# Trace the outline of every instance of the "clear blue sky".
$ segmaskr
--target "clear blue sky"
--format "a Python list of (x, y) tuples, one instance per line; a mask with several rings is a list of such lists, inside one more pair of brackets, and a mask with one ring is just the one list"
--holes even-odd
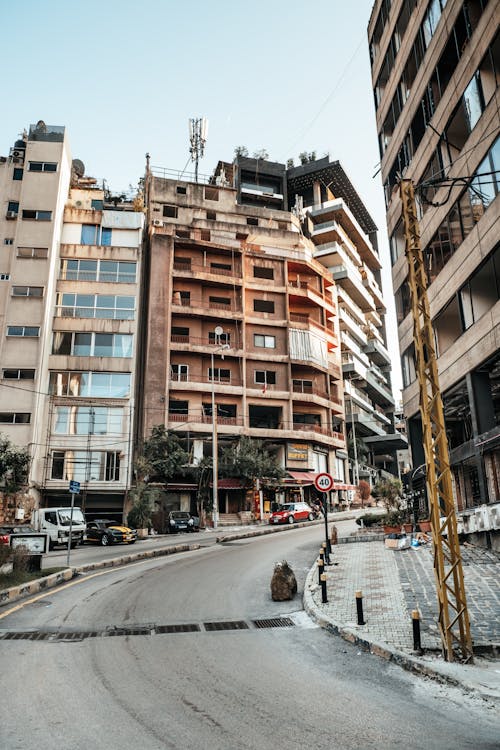
[(73, 157), (84, 161), (87, 174), (106, 179), (113, 191), (120, 192), (137, 183), (144, 170), (144, 154), (150, 152), (153, 165), (182, 170), (188, 159), (188, 118), (204, 116), (209, 120), (208, 144), (199, 172), (209, 173), (219, 159), (231, 160), (236, 145), (245, 145), (250, 153), (264, 147), (272, 159), (283, 162), (305, 150), (339, 159), (379, 227), (379, 241), (384, 267), (384, 292), (389, 305), (388, 337), (392, 344), (394, 389), (397, 397), (401, 387), (384, 207), (380, 176), (373, 178), (379, 161), (366, 31), (373, 0), (310, 0), (306, 3), (293, 0), (193, 0), (186, 2), (167, 0), (100, 0), (72, 3), (67, 0), (25, 0), (21, 5), (11, 0), (0, 0), (0, 14), (2, 70), (11, 72), (4, 79), (4, 106), (0, 122), (0, 153), (4, 155), (22, 129), (42, 118), (48, 123), (67, 127)]

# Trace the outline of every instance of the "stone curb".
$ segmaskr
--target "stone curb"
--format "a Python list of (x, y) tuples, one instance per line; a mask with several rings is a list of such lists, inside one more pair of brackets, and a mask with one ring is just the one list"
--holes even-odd
[[(395, 664), (410, 672), (432, 679), (438, 682), (460, 688), (469, 693), (473, 693), (485, 700), (500, 704), (500, 696), (482, 690), (469, 684), (465, 680), (455, 677), (415, 656), (400, 651), (381, 641), (377, 641), (361, 635), (355, 630), (324, 615), (314, 601), (311, 591), (311, 587), (318, 588), (315, 579), (317, 575), (317, 569), (315, 565), (309, 572), (305, 581), (303, 600), (304, 609), (311, 618), (321, 627), (334, 635), (338, 636), (361, 649)], [(426, 649), (429, 653), (431, 649)]]
[(189, 545), (185, 544), (133, 553), (116, 558), (109, 559), (87, 564), (82, 566), (67, 568), (58, 572), (29, 582), (25, 584), (0, 591), (0, 605), (14, 602), (54, 587), (83, 573), (110, 567), (119, 567), (138, 560), (147, 559), (200, 549), (201, 545), (197, 544)]

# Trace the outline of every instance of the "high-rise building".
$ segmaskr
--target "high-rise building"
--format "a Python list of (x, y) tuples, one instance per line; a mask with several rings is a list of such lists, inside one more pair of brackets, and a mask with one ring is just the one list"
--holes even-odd
[(408, 282), (398, 178), (412, 179), (417, 194), (421, 240), (428, 280), (428, 293), (438, 358), (439, 377), (458, 509), (499, 500), (500, 494), (500, 248), (499, 240), (500, 142), (499, 90), (500, 74), (499, 2), (484, 0), (376, 0), (368, 27), (382, 177), (386, 202), (404, 386), (403, 401), (413, 460), (414, 484), (423, 484), (425, 472)]
[(69, 504), (69, 480), (79, 480), (82, 489), (78, 501), (90, 516), (104, 512), (121, 520), (132, 471), (132, 432), (134, 379), (143, 213), (131, 204), (106, 202), (105, 193), (94, 178), (85, 177), (83, 162), (71, 160), (64, 127), (47, 126), (41, 120), (17, 141), (7, 157), (0, 157), (0, 240), (3, 249), (0, 258), (0, 430), (16, 445), (28, 447), (31, 459), (28, 493), (36, 505), (51, 506)]
[[(287, 471), (286, 494), (312, 486), (312, 473), (328, 470), (344, 486), (363, 477), (373, 478), (385, 468), (396, 471), (395, 450), (406, 442), (393, 428), (393, 401), (383, 319), (385, 310), (381, 291), (375, 226), (339, 163), (326, 159), (293, 168), (277, 163), (238, 156), (233, 163), (219, 162), (212, 176), (203, 183), (190, 182), (151, 168), (147, 173), (148, 241), (146, 263), (147, 328), (144, 332), (143, 401), (143, 436), (147, 436), (154, 425), (163, 423), (183, 438), (194, 463), (212, 452), (212, 402), (215, 406), (219, 442), (227, 444), (242, 435), (262, 439)], [(198, 488), (179, 478), (170, 484), (163, 506), (194, 510)], [(219, 506), (221, 513), (241, 511), (245, 506), (244, 495), (232, 479), (220, 481)], [(366, 455), (361, 452), (348, 476), (343, 378), (346, 384), (348, 433), (365, 440)]]

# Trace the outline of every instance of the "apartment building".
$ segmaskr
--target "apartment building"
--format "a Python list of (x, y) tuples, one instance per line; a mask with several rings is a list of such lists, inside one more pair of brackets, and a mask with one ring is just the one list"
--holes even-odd
[(500, 72), (499, 3), (492, 0), (392, 0), (376, 0), (368, 28), (377, 125), (393, 268), (392, 274), (397, 310), (404, 385), (403, 397), (416, 483), (424, 484), (422, 434), (419, 407), (400, 199), (397, 185), (400, 175), (412, 180), (416, 188), (421, 238), (429, 286), (428, 290), (456, 498), (459, 510), (500, 499), (500, 256), (498, 231), (500, 206), (500, 141), (499, 92)]
[[(241, 435), (264, 439), (298, 488), (311, 487), (314, 472), (329, 471), (345, 487), (363, 477), (374, 479), (384, 470), (397, 472), (396, 449), (406, 447), (406, 439), (394, 430), (389, 356), (386, 349), (383, 302), (375, 226), (339, 163), (325, 159), (293, 168), (275, 162), (238, 156), (233, 163), (220, 162), (205, 184), (176, 180), (153, 168), (148, 173), (148, 306), (143, 393), (144, 435), (148, 435), (152, 426), (163, 422), (182, 436), (195, 462), (211, 453), (212, 398), (214, 394), (219, 441), (226, 444)], [(192, 508), (197, 488), (181, 481), (171, 484), (168, 504)], [(242, 510), (243, 497), (223, 479), (219, 499), (221, 513)], [(348, 435), (365, 441), (366, 455), (348, 465), (345, 437), (347, 420)]]
[(386, 347), (385, 308), (382, 291), (376, 225), (339, 162), (315, 158), (299, 166), (291, 166), (238, 156), (234, 165), (226, 165), (225, 171), (233, 176), (238, 192), (238, 201), (244, 205), (266, 205), (280, 211), (291, 211), (299, 220), (302, 232), (312, 243), (313, 257), (328, 269), (336, 283), (347, 437), (351, 445), (350, 478), (355, 485), (361, 478), (372, 482), (384, 475), (398, 475), (396, 451), (407, 447), (406, 438), (394, 429), (394, 405), (390, 376), (390, 357)]
[(47, 126), (41, 121), (16, 142), (8, 157), (0, 158), (0, 194), (3, 204), (0, 220), (0, 236), (3, 250), (0, 260), (0, 361), (0, 428), (15, 444), (28, 447), (32, 458), (28, 490), (36, 505), (51, 506), (69, 503), (69, 479), (78, 480), (82, 486), (78, 502), (90, 516), (104, 512), (121, 519), (131, 476), (133, 397), (142, 229), (145, 215), (128, 204), (106, 204), (105, 195), (95, 179), (85, 177), (83, 164), (78, 160), (72, 162), (64, 127)]
[[(220, 163), (213, 177), (204, 184), (170, 178), (151, 168), (147, 174), (148, 239), (146, 284), (147, 314), (142, 393), (143, 434), (147, 437), (153, 425), (162, 423), (182, 437), (194, 463), (212, 455), (212, 430), (214, 417), (220, 450), (243, 435), (262, 440), (288, 472), (288, 481), (278, 491), (279, 500), (312, 485), (311, 472), (330, 471), (342, 482), (348, 481), (345, 465), (344, 413), (336, 288), (330, 273), (314, 257), (314, 245), (301, 233), (299, 220), (289, 212), (264, 205), (243, 204), (237, 199), (244, 186), (235, 184), (233, 165)], [(198, 487), (179, 477), (169, 485), (163, 508), (195, 509)], [(219, 479), (219, 512), (232, 513), (246, 509), (243, 489), (237, 481)], [(277, 497), (272, 488), (265, 487), (264, 510), (270, 510), (270, 501)]]

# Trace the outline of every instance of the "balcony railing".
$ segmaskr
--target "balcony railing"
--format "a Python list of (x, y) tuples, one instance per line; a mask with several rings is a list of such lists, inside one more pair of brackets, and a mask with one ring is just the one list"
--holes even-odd
[(325, 435), (329, 437), (333, 437), (343, 441), (344, 437), (342, 433), (339, 433), (327, 428), (321, 426), (316, 424), (298, 423), (293, 422), (293, 430), (298, 431), (311, 431), (315, 433)]
[(133, 320), (135, 317), (135, 312), (133, 309), (123, 308), (119, 309), (96, 307), (80, 307), (56, 306), (55, 311), (56, 317), (85, 318), (110, 319), (119, 320)]
[[(187, 413), (183, 414), (176, 412), (168, 412), (168, 421), (190, 424), (213, 424), (212, 416), (210, 415), (198, 413), (198, 414)], [(216, 421), (218, 425), (243, 426), (243, 419), (240, 417), (233, 417), (218, 415), (217, 414)]]
[(293, 392), (298, 393), (314, 395), (319, 397), (327, 399), (329, 398), (329, 394), (324, 390), (319, 389), (307, 384), (293, 383)]
[(209, 264), (186, 263), (175, 259), (173, 265), (174, 270), (183, 272), (204, 273), (216, 276), (241, 277), (242, 271), (241, 266), (236, 266), (230, 269), (220, 268), (212, 268)]
[(187, 298), (178, 296), (174, 293), (172, 300), (172, 304), (174, 305), (191, 308), (202, 308), (208, 310), (225, 310), (229, 312), (241, 313), (242, 309), (241, 304), (236, 303), (234, 300), (227, 303), (214, 302), (200, 298)]
[(179, 382), (197, 384), (201, 383), (205, 384), (226, 385), (239, 387), (242, 386), (242, 380), (238, 378), (221, 376), (219, 377), (211, 378), (207, 376), (192, 373), (186, 374), (182, 373), (171, 376), (170, 381), (172, 385)]
[[(208, 347), (212, 348), (217, 345), (211, 340), (207, 337), (199, 337), (191, 336), (188, 334), (171, 334), (170, 338), (170, 342), (174, 344), (189, 344)], [(239, 348), (233, 345), (230, 341), (222, 340), (222, 344), (228, 343), (230, 349)]]

